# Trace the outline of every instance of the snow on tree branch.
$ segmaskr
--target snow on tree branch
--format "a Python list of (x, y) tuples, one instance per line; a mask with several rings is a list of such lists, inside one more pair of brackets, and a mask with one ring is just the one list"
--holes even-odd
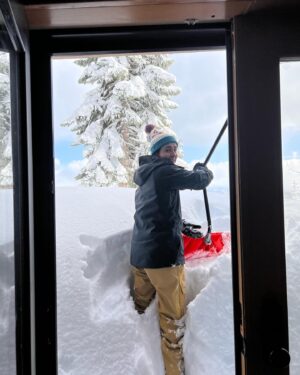
[(172, 63), (172, 59), (167, 55), (139, 55), (108, 57), (97, 57), (80, 59), (74, 62), (84, 68), (78, 83), (85, 84), (92, 84), (93, 88), (87, 95), (85, 100), (72, 117), (62, 125), (67, 126), (78, 136), (74, 145), (84, 144), (84, 151), (85, 165), (76, 178), (84, 185), (93, 186), (106, 186), (110, 185), (125, 186), (133, 186), (132, 180), (139, 156), (148, 152), (148, 146), (143, 127), (148, 123), (152, 123), (163, 129), (170, 128), (172, 124), (166, 113), (178, 106), (170, 99), (181, 91), (176, 85), (176, 77), (167, 70)]

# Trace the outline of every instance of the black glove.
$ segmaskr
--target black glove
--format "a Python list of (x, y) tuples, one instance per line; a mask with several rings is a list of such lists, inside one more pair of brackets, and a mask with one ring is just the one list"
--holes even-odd
[(206, 167), (204, 163), (197, 162), (194, 166), (193, 169), (193, 171), (201, 170), (206, 169)]
[(201, 238), (203, 237), (203, 233), (200, 231), (201, 227), (200, 225), (197, 225), (189, 223), (184, 220), (183, 221), (182, 233), (186, 235), (187, 236), (194, 238)]
[(213, 178), (214, 177), (212, 171), (207, 168), (203, 163), (202, 163), (199, 162), (194, 165), (193, 170), (194, 172), (203, 171), (201, 172), (206, 172), (207, 177), (209, 181), (210, 182)]

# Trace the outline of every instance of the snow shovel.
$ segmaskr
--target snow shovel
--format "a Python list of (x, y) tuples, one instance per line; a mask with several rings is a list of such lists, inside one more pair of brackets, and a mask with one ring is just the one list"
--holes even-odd
[[(209, 205), (207, 193), (206, 189), (203, 190), (204, 199), (207, 221), (207, 231), (205, 235), (200, 231), (201, 227), (202, 226), (189, 223), (183, 220), (183, 226), (182, 235), (184, 247), (184, 255), (186, 259), (193, 259), (212, 256), (218, 255), (224, 247), (223, 234), (220, 232), (212, 232), (212, 226)], [(227, 127), (228, 122), (226, 120), (208, 155), (202, 165), (206, 166), (220, 140)]]

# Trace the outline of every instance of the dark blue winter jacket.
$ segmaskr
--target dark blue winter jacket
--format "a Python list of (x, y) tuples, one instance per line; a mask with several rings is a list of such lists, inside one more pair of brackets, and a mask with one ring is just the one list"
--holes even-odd
[(184, 259), (182, 239), (181, 234), (182, 222), (179, 190), (190, 189), (200, 190), (205, 188), (211, 181), (213, 177), (211, 171), (204, 167), (197, 171), (189, 171), (172, 163), (169, 159), (155, 156), (141, 156), (139, 162), (140, 166), (136, 171), (134, 177), (134, 181), (138, 186), (135, 197), (135, 202), (136, 210), (134, 218), (135, 222), (133, 232), (131, 250), (131, 264), (138, 268), (157, 268), (168, 267), (174, 265), (184, 264)]

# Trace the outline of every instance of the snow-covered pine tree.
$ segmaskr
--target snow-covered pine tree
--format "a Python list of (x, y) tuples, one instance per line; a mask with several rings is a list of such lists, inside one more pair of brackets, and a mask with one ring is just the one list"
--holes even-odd
[(167, 111), (178, 107), (170, 98), (181, 91), (175, 84), (176, 82), (175, 76), (167, 71), (173, 60), (168, 55), (160, 54), (152, 55), (139, 55), (108, 57), (96, 57), (80, 59), (75, 62), (84, 68), (79, 82), (83, 84), (91, 84), (93, 88), (87, 95), (84, 102), (69, 121), (62, 125), (67, 126), (78, 135), (75, 144), (84, 144), (84, 151), (85, 165), (76, 178), (83, 184), (91, 186), (106, 186), (111, 185), (132, 186), (133, 173), (137, 165), (138, 156), (148, 152), (148, 146), (144, 129), (145, 124), (151, 123), (163, 129), (171, 127), (171, 122), (167, 115)]
[(11, 186), (13, 182), (12, 173), (12, 163), (11, 140), (11, 128), (10, 113), (11, 109), (10, 102), (10, 91), (9, 68), (9, 62), (8, 53), (0, 52), (0, 186), (4, 187)]

